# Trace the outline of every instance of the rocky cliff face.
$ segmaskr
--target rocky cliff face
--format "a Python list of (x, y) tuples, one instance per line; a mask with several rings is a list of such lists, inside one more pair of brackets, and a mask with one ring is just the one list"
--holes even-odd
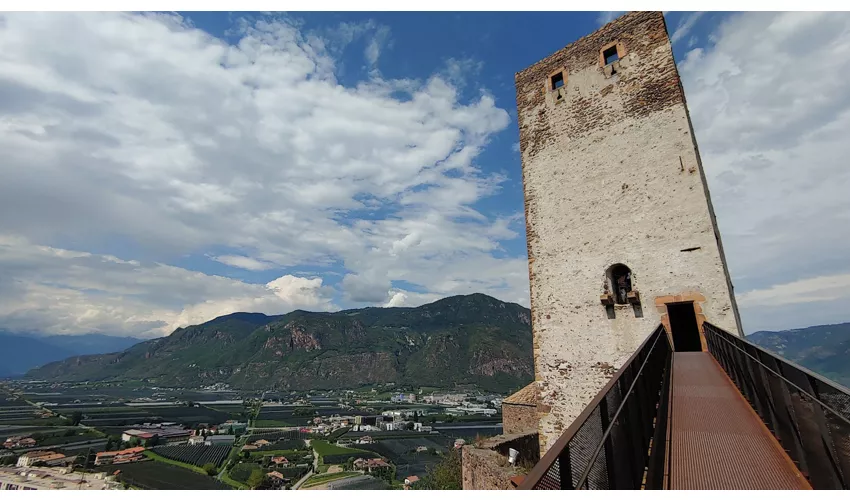
[(416, 308), (370, 308), (329, 313), (297, 311), (278, 317), (241, 313), (221, 317), (206, 323), (177, 330), (170, 336), (140, 343), (122, 352), (95, 356), (77, 356), (33, 370), (27, 375), (32, 378), (70, 381), (140, 379), (159, 385), (190, 386), (222, 381), (238, 388), (322, 389), (355, 387), (370, 384), (390, 382), (442, 387), (472, 383), (488, 389), (505, 390), (521, 387), (533, 379), (532, 342), (529, 311), (522, 306), (502, 302), (481, 294), (448, 298)]

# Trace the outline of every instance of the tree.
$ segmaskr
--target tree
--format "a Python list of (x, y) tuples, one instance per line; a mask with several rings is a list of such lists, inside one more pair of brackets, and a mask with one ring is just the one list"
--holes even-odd
[(112, 451), (115, 445), (115, 443), (111, 435), (107, 440), (106, 444), (105, 445), (105, 451)]
[(216, 467), (214, 463), (205, 463), (202, 468), (209, 476), (213, 476), (217, 474), (217, 472)]
[(140, 440), (136, 437), (132, 437), (129, 442), (129, 447), (134, 448), (134, 447), (138, 447), (140, 443)]
[(248, 486), (253, 489), (255, 489), (263, 484), (266, 477), (262, 469), (254, 469), (251, 473), (247, 481)]
[(271, 460), (271, 456), (266, 455), (262, 457), (262, 466), (264, 467), (268, 467), (270, 464)]
[(85, 461), (82, 466), (87, 469), (94, 467), (94, 462), (97, 457), (97, 453), (95, 453), (93, 449), (89, 448), (89, 450), (86, 454)]
[(77, 431), (73, 429), (67, 429), (63, 434), (64, 437), (70, 437), (76, 435)]
[(246, 450), (242, 452), (242, 456), (245, 460), (246, 459), (250, 458), (250, 452)]
[(71, 425), (74, 426), (80, 425), (79, 424), (82, 419), (82, 413), (79, 411), (74, 411), (71, 415)]
[(433, 466), (429, 468), (424, 478), (414, 484), (412, 489), (437, 490), (462, 490), (462, 479), (461, 456), (460, 450), (451, 450), (443, 456), (442, 460)]
[(407, 422), (405, 428), (406, 426), (406, 430), (411, 431), (414, 429), (414, 423), (412, 422)]

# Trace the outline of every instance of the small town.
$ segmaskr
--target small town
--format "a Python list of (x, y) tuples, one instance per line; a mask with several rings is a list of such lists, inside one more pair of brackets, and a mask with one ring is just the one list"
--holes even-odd
[(456, 392), (427, 389), (404, 393), (393, 386), (356, 391), (343, 391), (240, 394), (221, 384), (190, 391), (170, 388), (128, 389), (108, 384), (50, 384), (32, 381), (6, 384), (0, 391), (0, 465), (0, 489), (160, 489), (189, 487), (195, 489), (415, 489), (432, 467), (467, 443), (501, 433), (502, 395), (477, 391)]

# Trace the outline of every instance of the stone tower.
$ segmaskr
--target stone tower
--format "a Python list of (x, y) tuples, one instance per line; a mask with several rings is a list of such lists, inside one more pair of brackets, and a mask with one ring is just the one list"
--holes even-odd
[(702, 323), (705, 319), (731, 332), (740, 333), (740, 322), (716, 222), (663, 15), (659, 12), (633, 12), (622, 17), (516, 74), (516, 85), (525, 200), (533, 335), (541, 453), (545, 452), (659, 323), (664, 324), (677, 350), (703, 350)]

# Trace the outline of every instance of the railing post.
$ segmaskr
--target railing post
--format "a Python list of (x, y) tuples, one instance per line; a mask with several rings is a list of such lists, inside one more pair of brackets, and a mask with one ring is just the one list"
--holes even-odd
[(558, 456), (559, 481), (560, 489), (563, 490), (573, 489), (571, 465), (570, 460), (570, 449), (568, 445)]

